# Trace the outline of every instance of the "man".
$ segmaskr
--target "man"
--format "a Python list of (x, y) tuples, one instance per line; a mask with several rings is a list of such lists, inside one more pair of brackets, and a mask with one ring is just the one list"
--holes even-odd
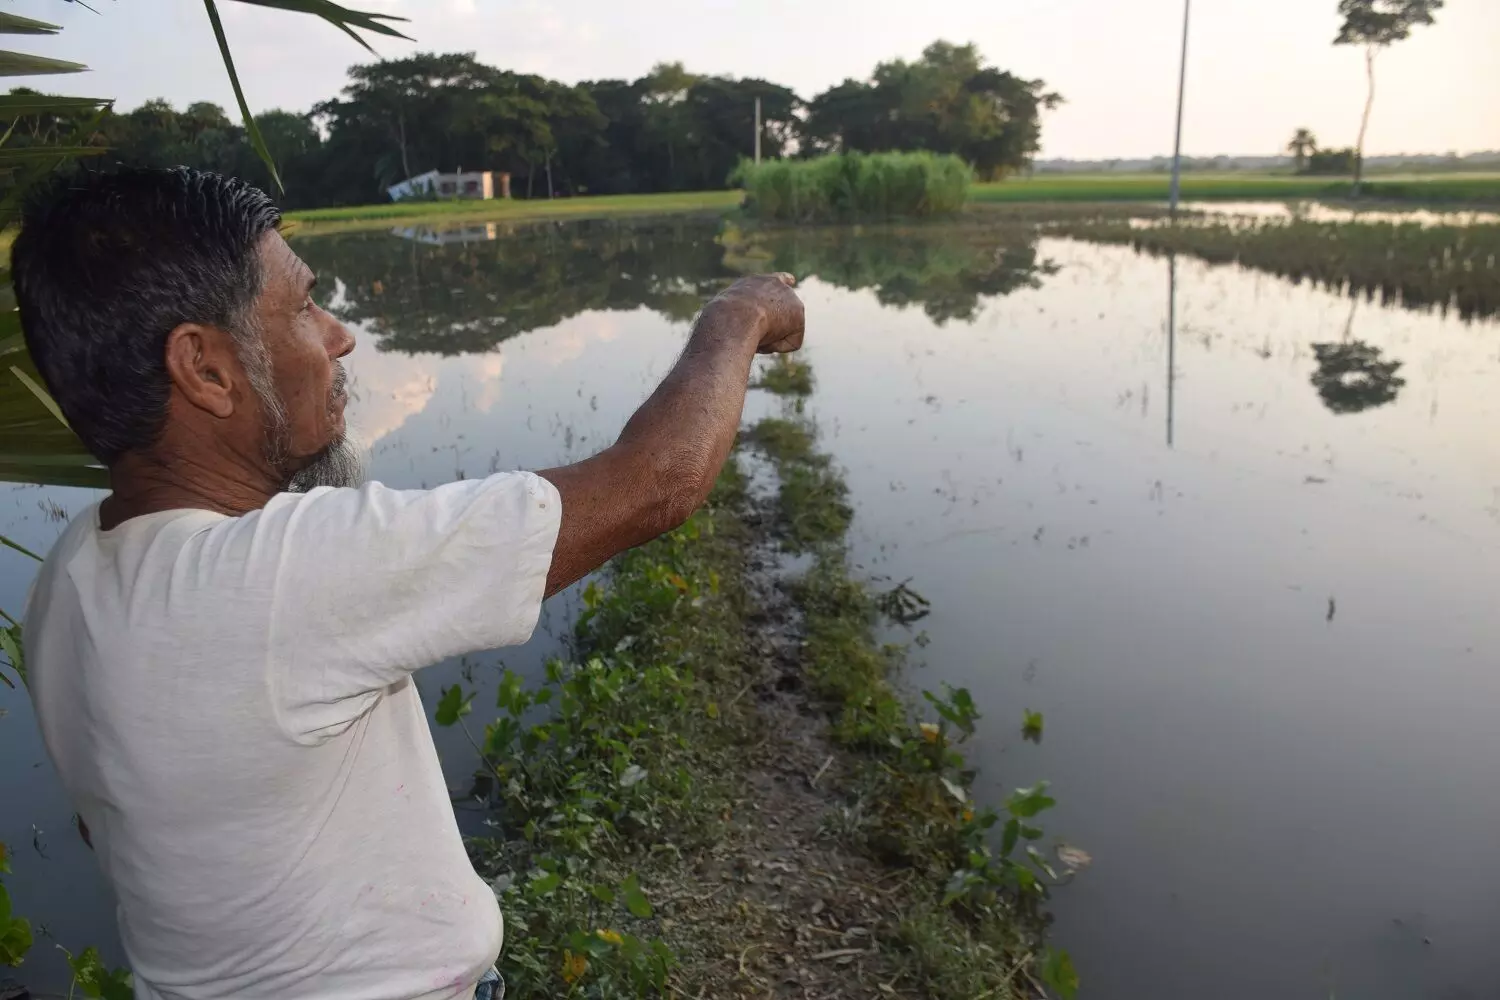
[(577, 465), (405, 492), (359, 483), (360, 465), (345, 440), (343, 364), (355, 338), (313, 299), (315, 277), (278, 233), (279, 213), (264, 194), (235, 180), (183, 169), (88, 175), (65, 184), (27, 213), (13, 252), (13, 270), (27, 346), (78, 436), (109, 468), (112, 493), (70, 523), (41, 570), (25, 619), (31, 688), (44, 740), (118, 897), (120, 929), (140, 998), (441, 999), (489, 995), (503, 928), (494, 896), (467, 861), (411, 673), (450, 655), (526, 641), (543, 600), (621, 552), (681, 523), (705, 499), (737, 433), (752, 356), (800, 347), (804, 312), (785, 275), (742, 279), (704, 306), (678, 363), (609, 449)]

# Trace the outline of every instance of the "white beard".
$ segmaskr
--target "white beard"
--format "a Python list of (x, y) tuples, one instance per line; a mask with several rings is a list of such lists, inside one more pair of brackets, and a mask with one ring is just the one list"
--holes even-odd
[(309, 464), (291, 475), (283, 487), (286, 492), (304, 493), (320, 487), (347, 488), (356, 488), (366, 483), (368, 459), (367, 451), (353, 438), (347, 434), (321, 453)]

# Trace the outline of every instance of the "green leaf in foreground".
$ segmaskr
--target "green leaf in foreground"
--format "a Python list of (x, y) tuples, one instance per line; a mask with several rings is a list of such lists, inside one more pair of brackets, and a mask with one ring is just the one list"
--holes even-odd
[(214, 0), (204, 0), (211, 26), (240, 111), (247, 136), (255, 152), (267, 168), (278, 191), (284, 191), (284, 187), (272, 157), (254, 117), (250, 112), (232, 57), (216, 5)]
[(4, 885), (0, 882), (0, 966), (18, 966), (34, 944), (30, 923), (24, 919), (12, 915), (10, 898)]
[(55, 400), (33, 379), (17, 366), (12, 365), (9, 370), (42, 404), (60, 422), (66, 426), (67, 421)]
[(560, 873), (554, 872), (548, 872), (532, 880), (528, 886), (528, 894), (535, 896), (546, 895), (556, 890), (561, 883), (562, 877)]
[(66, 952), (68, 964), (74, 976), (74, 986), (83, 996), (100, 1000), (131, 1000), (134, 994), (129, 971), (122, 969), (112, 970), (105, 966), (96, 948), (90, 946), (77, 956)]
[(1060, 949), (1049, 949), (1044, 955), (1039, 972), (1043, 982), (1054, 990), (1065, 1000), (1073, 1000), (1077, 993), (1080, 983), (1079, 977), (1067, 951)]
[(454, 725), (462, 717), (470, 713), (472, 709), (473, 693), (465, 696), (460, 685), (455, 684), (443, 691), (435, 712), (435, 720), (438, 725), (446, 727)]
[(640, 919), (647, 919), (651, 917), (653, 912), (651, 905), (641, 889), (636, 874), (631, 874), (622, 882), (619, 893), (628, 911), (634, 916)]

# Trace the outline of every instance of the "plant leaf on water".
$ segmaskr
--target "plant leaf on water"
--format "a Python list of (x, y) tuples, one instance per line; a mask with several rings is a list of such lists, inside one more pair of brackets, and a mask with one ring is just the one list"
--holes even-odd
[(454, 725), (462, 717), (470, 713), (472, 709), (473, 693), (465, 696), (460, 685), (456, 684), (443, 690), (441, 697), (435, 712), (435, 720), (438, 725), (446, 727)]
[(1053, 989), (1065, 1000), (1071, 1000), (1076, 995), (1080, 985), (1080, 980), (1070, 956), (1067, 951), (1060, 949), (1048, 949), (1043, 958), (1039, 972), (1044, 983)]

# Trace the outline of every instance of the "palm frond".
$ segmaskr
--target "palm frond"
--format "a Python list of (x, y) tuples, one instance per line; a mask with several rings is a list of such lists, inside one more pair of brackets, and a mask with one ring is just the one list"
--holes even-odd
[(245, 126), (248, 138), (257, 155), (267, 167), (279, 192), (284, 190), (284, 186), (259, 128), (249, 109), (226, 38), (215, 0), (204, 0), (209, 19)]
[(0, 13), (0, 34), (14, 34), (47, 35), (57, 34), (61, 30), (60, 26), (8, 13)]
[(88, 67), (82, 64), (24, 53), (0, 50), (0, 76), (17, 76), (84, 72)]

